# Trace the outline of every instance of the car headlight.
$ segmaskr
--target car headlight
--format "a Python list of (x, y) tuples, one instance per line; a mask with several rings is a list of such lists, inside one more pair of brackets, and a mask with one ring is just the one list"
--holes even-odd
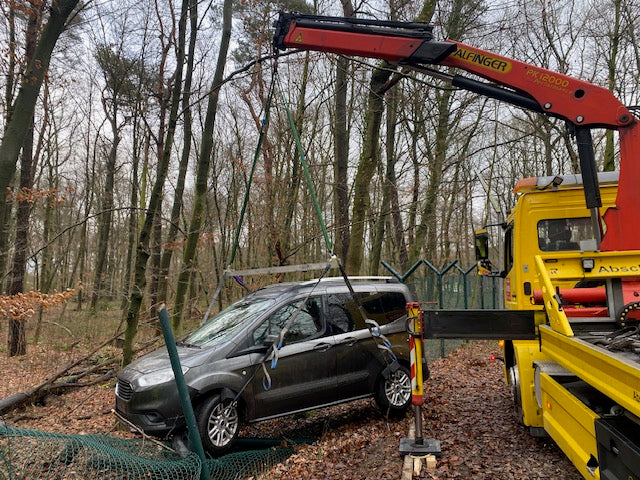
[[(169, 367), (144, 375), (137, 379), (137, 382), (140, 387), (145, 387), (158, 384), (164, 383), (170, 381), (174, 379), (174, 375), (173, 371), (171, 367)], [(186, 374), (189, 369), (188, 367), (182, 366), (181, 368), (183, 375)]]

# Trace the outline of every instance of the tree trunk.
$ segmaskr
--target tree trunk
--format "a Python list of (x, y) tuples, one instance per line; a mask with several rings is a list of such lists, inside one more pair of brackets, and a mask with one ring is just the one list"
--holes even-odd
[[(144, 219), (137, 244), (134, 274), (134, 283), (130, 296), (126, 320), (125, 338), (123, 348), (123, 366), (131, 362), (134, 350), (133, 346), (138, 327), (139, 315), (146, 283), (145, 273), (148, 259), (150, 255), (149, 244), (155, 217), (161, 203), (163, 187), (167, 174), (177, 120), (180, 95), (182, 88), (183, 61), (177, 61), (174, 78), (175, 83), (172, 92), (171, 109), (166, 137), (163, 147), (163, 152), (158, 165), (157, 174), (149, 200), (149, 204)], [(183, 0), (179, 25), (179, 45), (182, 45), (182, 51), (178, 54), (179, 58), (184, 58), (184, 41), (186, 26), (186, 19), (189, 0)]]
[[(96, 314), (97, 302), (101, 295), (104, 282), (104, 275), (106, 260), (108, 254), (109, 240), (112, 223), (114, 200), (114, 188), (116, 167), (117, 153), (118, 146), (120, 142), (120, 129), (117, 124), (118, 109), (115, 98), (112, 106), (113, 111), (107, 114), (111, 125), (113, 137), (112, 143), (105, 167), (105, 181), (103, 195), (101, 205), (101, 213), (98, 217), (98, 248), (96, 254), (96, 261), (94, 269), (94, 280), (90, 306), (91, 313)], [(108, 111), (105, 104), (105, 112)]]
[[(174, 249), (170, 248), (177, 238), (179, 221), (183, 203), (183, 196), (191, 148), (191, 140), (192, 118), (190, 102), (191, 98), (191, 87), (194, 64), (197, 33), (197, 1), (191, 0), (189, 4), (190, 32), (189, 48), (187, 56), (187, 68), (185, 74), (182, 103), (184, 115), (183, 135), (184, 141), (181, 159), (179, 165), (179, 171), (171, 214), (171, 218), (166, 243), (170, 247), (164, 249), (161, 260), (158, 297), (160, 302), (167, 302), (167, 289), (169, 270)], [(184, 52), (184, 40), (182, 36), (179, 39), (178, 52)]]
[[(350, 237), (349, 220), (348, 171), (349, 139), (349, 130), (347, 120), (347, 102), (349, 59), (344, 56), (338, 56), (336, 63), (336, 80), (335, 107), (334, 138), (335, 152), (334, 169), (334, 196), (335, 252), (343, 262), (347, 257)], [(354, 9), (351, 0), (342, 0), (343, 12), (346, 17), (354, 17)]]
[[(5, 121), (5, 129), (9, 122), (13, 113), (14, 80), (16, 73), (16, 46), (15, 23), (15, 10), (9, 7), (8, 20), (9, 27), (8, 38), (8, 67), (6, 77), (7, 79), (5, 87), (5, 106), (6, 110)], [(5, 207), (0, 209), (1, 216), (0, 219), (0, 289), (3, 282), (4, 276), (8, 261), (8, 257), (9, 247), (8, 243), (9, 235), (9, 225), (11, 217), (12, 206), (12, 202), (8, 202), (4, 193), (0, 190), (0, 202)]]
[(131, 273), (135, 248), (135, 243), (138, 224), (138, 214), (136, 210), (138, 201), (138, 173), (141, 147), (140, 142), (139, 110), (137, 106), (133, 116), (132, 153), (132, 162), (130, 198), (129, 204), (131, 208), (128, 220), (127, 251), (125, 263), (125, 271), (123, 281), (121, 308), (122, 314), (122, 322), (125, 322), (125, 315), (127, 311), (131, 284)]
[[(162, 225), (161, 221), (162, 211), (162, 203), (161, 201), (156, 210), (153, 224), (150, 248), (151, 254), (148, 269), (150, 272), (149, 299), (149, 317), (152, 318), (155, 316), (159, 303), (158, 294), (161, 257), (162, 239)], [(156, 327), (156, 332), (158, 336), (162, 333), (159, 323)]]
[(384, 106), (383, 100), (386, 84), (390, 76), (392, 66), (384, 62), (374, 70), (371, 77), (365, 123), (363, 146), (353, 187), (354, 193), (351, 235), (346, 264), (346, 269), (349, 274), (357, 275), (360, 271), (364, 258), (364, 249), (366, 217), (369, 211), (370, 204), (369, 187), (379, 162), (379, 145), (380, 128)]
[[(393, 66), (383, 61), (372, 73), (369, 89), (368, 102), (365, 118), (363, 145), (353, 187), (353, 208), (351, 233), (346, 265), (347, 272), (351, 274), (358, 274), (364, 259), (365, 227), (370, 204), (369, 187), (379, 161), (379, 151), (378, 147), (382, 114), (384, 109), (383, 100)], [(416, 21), (429, 22), (435, 10), (436, 0), (426, 0)]]
[[(28, 132), (34, 113), (40, 90), (56, 43), (64, 28), (66, 21), (80, 0), (57, 0), (49, 7), (49, 18), (42, 31), (32, 59), (28, 62), (25, 77), (31, 80), (21, 84), (14, 106), (13, 113), (6, 126), (0, 147), (0, 196), (4, 194), (12, 183), (19, 154)], [(0, 202), (0, 218), (6, 218), (6, 202)]]
[(369, 272), (372, 276), (378, 274), (385, 231), (388, 216), (391, 211), (391, 205), (392, 189), (394, 189), (395, 179), (395, 170), (396, 156), (395, 152), (396, 112), (396, 93), (395, 88), (392, 88), (388, 95), (388, 100), (386, 122), (386, 169), (385, 176), (382, 183), (382, 200), (374, 227), (374, 233), (372, 245)]
[[(54, 275), (51, 266), (52, 256), (51, 247), (49, 244), (49, 239), (52, 227), (54, 210), (53, 206), (54, 202), (54, 198), (48, 198), (46, 201), (44, 222), (43, 229), (43, 239), (45, 246), (42, 252), (42, 256), (40, 272), (40, 279), (39, 290), (43, 293), (49, 293)], [(43, 316), (43, 308), (41, 304), (38, 308), (38, 313), (36, 325), (34, 331), (33, 343), (38, 344), (40, 335)], [(58, 183), (54, 174), (53, 167), (49, 161), (49, 186), (52, 187)]]
[[(283, 230), (284, 240), (280, 245), (278, 238), (276, 241), (275, 257), (278, 261), (277, 265), (283, 265), (286, 259), (290, 254), (293, 221), (296, 211), (299, 207), (299, 202), (301, 175), (303, 170), (298, 155), (292, 165), (290, 183), (286, 186), (287, 192), (286, 210)], [(303, 126), (305, 107), (305, 99), (308, 79), (309, 67), (309, 52), (306, 52), (302, 73), (300, 77), (300, 92), (295, 118), (297, 130), (301, 138)], [(277, 231), (277, 227), (274, 225), (272, 230)]]
[(208, 102), (196, 175), (194, 203), (183, 258), (182, 269), (178, 279), (173, 319), (172, 323), (174, 330), (178, 330), (181, 323), (190, 275), (193, 267), (198, 239), (205, 214), (204, 209), (209, 169), (213, 146), (213, 132), (217, 108), (219, 92), (222, 83), (225, 64), (230, 41), (231, 32), (232, 0), (225, 0), (223, 8), (222, 37), (212, 86), (208, 96)]
[(437, 198), (441, 185), (443, 167), (446, 159), (450, 114), (451, 90), (446, 90), (437, 93), (437, 106), (438, 118), (435, 136), (435, 146), (433, 156), (429, 160), (429, 180), (427, 185), (420, 215), (420, 222), (417, 226), (415, 239), (411, 254), (411, 261), (416, 261), (419, 257), (423, 246), (425, 251), (432, 255), (436, 254), (437, 225), (436, 218)]
[[(620, 41), (621, 0), (614, 0), (614, 24), (610, 39), (611, 44), (610, 49), (610, 56), (607, 61), (608, 73), (608, 89), (613, 92), (615, 86), (617, 66), (617, 59)], [(603, 171), (615, 171), (615, 166), (614, 158), (615, 154), (614, 135), (612, 130), (606, 130), (606, 138)]]
[[(31, 203), (28, 198), (22, 198), (17, 194), (16, 232), (11, 274), (7, 290), (8, 295), (15, 295), (24, 291), (24, 286), (28, 248), (28, 241), (29, 219), (31, 211)], [(21, 168), (19, 190), (28, 196), (32, 192), (35, 169), (33, 153), (34, 129), (32, 112), (22, 147)], [(10, 319), (10, 324), (8, 342), (8, 357), (26, 354), (25, 320)], [(29, 18), (26, 33), (26, 40), (25, 57), (28, 62), (34, 58), (37, 39), (37, 33), (41, 20), (42, 11), (34, 8)]]
[[(334, 196), (335, 252), (343, 262), (347, 257), (350, 237), (349, 220), (348, 171), (349, 139), (349, 130), (347, 120), (347, 100), (349, 60), (344, 56), (338, 56), (336, 63), (336, 89), (334, 107), (335, 105), (335, 120), (333, 128), (334, 134)], [(341, 0), (345, 17), (354, 17), (354, 9), (351, 0)]]

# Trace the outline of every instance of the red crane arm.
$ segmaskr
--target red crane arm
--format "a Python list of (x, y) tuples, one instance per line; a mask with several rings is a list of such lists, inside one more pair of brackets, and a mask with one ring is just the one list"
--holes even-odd
[(618, 127), (630, 124), (633, 120), (631, 112), (607, 89), (569, 76), (502, 56), (457, 42), (456, 50), (443, 60), (440, 64), (465, 70), (497, 83), (531, 95), (545, 112), (565, 119), (577, 125), (594, 127), (598, 126), (617, 129)]
[(634, 121), (631, 113), (608, 89), (565, 75), (476, 48), (462, 43), (449, 40), (441, 42), (433, 40), (432, 29), (428, 24), (363, 20), (337, 17), (328, 17), (292, 14), (281, 14), (277, 27), (275, 43), (278, 48), (294, 48), (381, 59), (394, 63), (410, 66), (416, 66), (428, 64), (448, 66), (467, 71), (531, 97), (537, 102), (539, 111), (563, 118), (577, 125), (593, 127), (597, 126), (616, 129)]

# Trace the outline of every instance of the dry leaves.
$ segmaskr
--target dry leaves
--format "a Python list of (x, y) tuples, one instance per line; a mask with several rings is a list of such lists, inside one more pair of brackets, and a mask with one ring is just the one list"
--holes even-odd
[(63, 303), (70, 299), (75, 293), (76, 289), (68, 289), (63, 292), (55, 292), (50, 294), (46, 294), (39, 291), (33, 291), (7, 296), (0, 295), (0, 317), (9, 318), (13, 320), (24, 320), (30, 318), (35, 313), (35, 309), (39, 307), (46, 309)]
[[(425, 437), (439, 439), (442, 443), (442, 455), (433, 471), (422, 470), (422, 478), (436, 480), (450, 479), (515, 480), (532, 479), (577, 480), (581, 477), (551, 440), (537, 440), (515, 423), (510, 395), (504, 383), (502, 365), (489, 359), (490, 353), (498, 353), (494, 342), (474, 342), (463, 347), (444, 359), (436, 361), (431, 368), (431, 377), (425, 386), (425, 404), (423, 410)], [(299, 440), (306, 439), (313, 443), (299, 446), (296, 453), (261, 478), (267, 479), (281, 478), (317, 480), (400, 479), (402, 459), (398, 453), (400, 439), (407, 436), (412, 419), (386, 420), (371, 400), (362, 400), (305, 414), (287, 417), (244, 427), (240, 435), (246, 437), (267, 437)], [(70, 433), (106, 433), (128, 436), (128, 432), (120, 430), (110, 433), (117, 422), (107, 413), (114, 401), (112, 385), (107, 384), (72, 392), (64, 396), (46, 398), (43, 406), (33, 406), (21, 412), (16, 412), (3, 420), (18, 427)], [(0, 356), (0, 369), (8, 374), (0, 388), (2, 396), (17, 392), (44, 377), (53, 364), (66, 362), (71, 352), (51, 352), (39, 346), (22, 361)]]

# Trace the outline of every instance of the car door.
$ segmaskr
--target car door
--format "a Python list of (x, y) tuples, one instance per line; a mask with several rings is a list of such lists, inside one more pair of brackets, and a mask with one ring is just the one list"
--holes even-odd
[[(370, 347), (373, 341), (368, 330), (353, 298), (350, 293), (340, 293), (336, 292), (328, 294), (326, 298), (327, 310), (327, 323), (334, 333), (337, 367), (338, 400), (341, 400), (371, 394), (377, 373), (381, 370), (382, 358), (375, 349)], [(355, 293), (361, 302), (375, 295), (376, 291), (360, 291)]]
[(288, 303), (280, 307), (253, 332), (253, 341), (258, 345), (263, 343), (267, 335), (279, 335), (283, 328), (288, 327), (282, 347), (278, 350), (277, 361), (274, 369), (269, 361), (265, 366), (268, 378), (260, 365), (252, 383), (255, 401), (256, 420), (311, 408), (335, 402), (337, 385), (336, 374), (336, 358), (333, 338), (327, 334), (325, 321), (322, 312), (322, 298), (318, 296), (307, 299), (299, 299)]
[[(389, 356), (378, 347), (379, 343), (372, 336), (368, 326), (363, 319), (351, 294), (343, 293), (330, 293), (327, 297), (327, 324), (336, 331), (334, 338), (337, 362), (338, 400), (348, 399), (373, 393), (378, 378), (381, 372), (389, 363)], [(356, 291), (356, 297), (365, 310), (368, 318), (376, 321), (386, 331), (383, 326), (403, 316), (406, 301), (400, 292), (381, 292), (371, 287), (364, 290)], [(335, 324), (345, 324), (340, 318), (344, 315), (349, 317), (349, 331), (343, 331), (334, 327)]]

